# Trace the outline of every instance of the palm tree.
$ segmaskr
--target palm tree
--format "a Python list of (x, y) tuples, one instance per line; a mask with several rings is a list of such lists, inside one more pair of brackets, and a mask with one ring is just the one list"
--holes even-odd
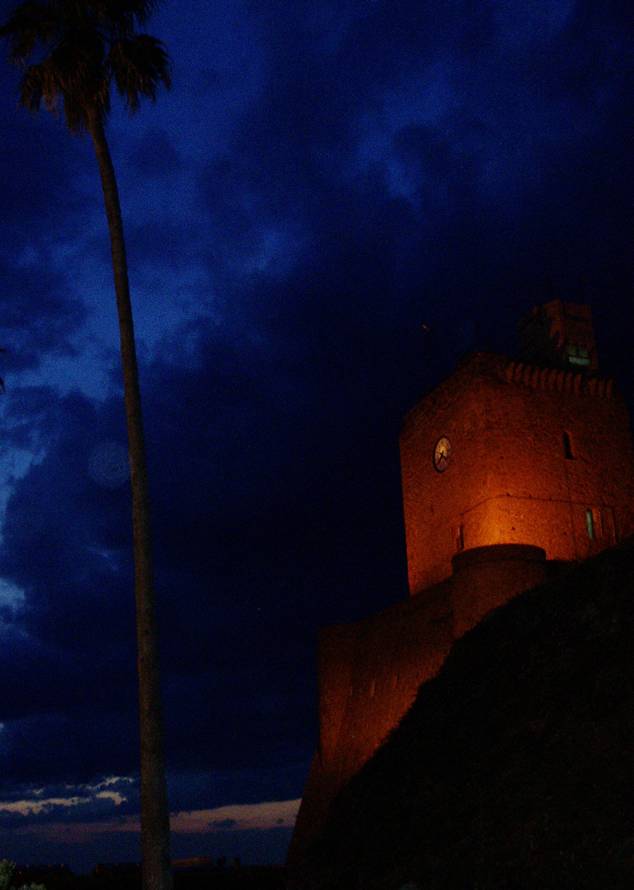
[(144, 890), (170, 890), (172, 883), (169, 859), (169, 822), (163, 749), (147, 472), (136, 352), (123, 226), (116, 178), (104, 127), (110, 108), (110, 88), (114, 85), (131, 111), (136, 111), (142, 96), (154, 100), (160, 84), (170, 87), (168, 54), (160, 41), (139, 31), (157, 4), (151, 0), (28, 0), (19, 4), (0, 30), (0, 35), (8, 38), (11, 60), (24, 68), (20, 98), (23, 105), (35, 112), (43, 104), (50, 112), (62, 111), (70, 131), (87, 133), (92, 140), (100, 175), (109, 230), (119, 326), (131, 475), (141, 753), (141, 825)]

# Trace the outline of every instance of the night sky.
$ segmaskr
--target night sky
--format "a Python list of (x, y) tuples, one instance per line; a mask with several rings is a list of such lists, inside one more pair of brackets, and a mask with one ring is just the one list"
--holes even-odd
[[(634, 60), (630, 2), (605, 0), (216, 0), (165, 0), (147, 29), (167, 43), (173, 62), (173, 89), (130, 119), (117, 104), (108, 125), (126, 223), (152, 486), (170, 794), (174, 855), (239, 855), (248, 862), (282, 861), (316, 738), (315, 640), (320, 625), (359, 618), (407, 595), (397, 443), (402, 415), (471, 348), (513, 352), (515, 323), (535, 303), (558, 297), (592, 304), (603, 370), (616, 375), (631, 404), (634, 396), (632, 295)], [(0, 373), (8, 391), (0, 399), (0, 855), (23, 861), (66, 861), (77, 869), (137, 857), (138, 749), (129, 490), (116, 321), (107, 232), (92, 145), (44, 112), (33, 117), (16, 105), (18, 73), (7, 64), (3, 47), (0, 87), (2, 124), (0, 278), (2, 292)], [(1, 0), (3, 20), (14, 4)]]

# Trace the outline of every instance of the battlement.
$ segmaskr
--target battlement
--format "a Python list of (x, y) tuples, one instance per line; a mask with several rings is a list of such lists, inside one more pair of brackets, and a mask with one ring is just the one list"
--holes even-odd
[(610, 400), (621, 398), (613, 379), (588, 372), (539, 365), (498, 354), (483, 352), (471, 352), (463, 358), (452, 375), (424, 395), (419, 402), (408, 411), (404, 418), (402, 426), (402, 436), (407, 436), (411, 428), (416, 425), (417, 417), (423, 412), (434, 411), (438, 405), (446, 405), (459, 399), (463, 390), (468, 386), (472, 386), (475, 378), (485, 381), (514, 384), (538, 391), (602, 398)]
[(509, 382), (522, 384), (534, 390), (549, 391), (579, 395), (587, 395), (610, 399), (614, 397), (614, 383), (612, 379), (586, 375), (582, 373), (554, 368), (547, 368), (516, 361), (509, 361), (505, 368), (505, 377)]

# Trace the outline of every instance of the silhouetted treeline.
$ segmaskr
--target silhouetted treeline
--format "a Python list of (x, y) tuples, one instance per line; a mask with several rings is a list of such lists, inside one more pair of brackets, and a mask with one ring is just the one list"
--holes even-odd
[[(220, 858), (213, 863), (174, 869), (174, 890), (285, 890), (285, 870), (283, 866), (241, 866), (236, 861)], [(24, 883), (43, 883), (47, 890), (141, 890), (141, 875), (139, 866), (134, 864), (97, 866), (90, 875), (75, 875), (67, 866), (17, 867), (13, 884), (20, 886)]]

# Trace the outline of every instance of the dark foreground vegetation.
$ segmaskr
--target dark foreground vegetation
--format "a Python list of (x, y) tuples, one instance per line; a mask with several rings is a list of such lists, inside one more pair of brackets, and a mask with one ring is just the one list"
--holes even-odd
[(415, 704), (381, 749), (335, 800), (324, 831), (308, 850), (301, 868), (290, 877), (293, 890), (426, 890), (632, 890), (634, 880), (634, 542), (630, 541), (562, 574), (557, 580), (528, 592), (493, 613), (458, 643), (437, 678), (422, 686)]
[[(174, 871), (174, 890), (282, 890), (285, 886), (285, 871), (283, 866), (239, 866), (221, 861), (213, 864), (204, 864), (187, 867), (176, 867)], [(44, 884), (47, 890), (141, 890), (141, 873), (138, 865), (119, 865), (115, 866), (99, 866), (89, 875), (74, 875), (67, 867), (17, 867), (12, 885), (19, 888), (22, 884), (39, 883)]]

